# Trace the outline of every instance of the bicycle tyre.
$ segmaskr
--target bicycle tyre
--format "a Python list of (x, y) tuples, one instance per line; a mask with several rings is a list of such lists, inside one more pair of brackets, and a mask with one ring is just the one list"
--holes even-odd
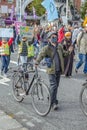
[[(25, 97), (20, 96), (19, 91), (20, 90), (22, 90), (22, 86), (18, 87), (16, 87), (16, 84), (19, 78), (19, 73), (17, 71), (13, 76), (12, 81), (12, 85), (13, 95), (14, 99), (18, 102), (22, 102), (24, 98)], [(21, 81), (22, 79), (19, 80), (19, 81), (21, 84), (22, 85)]]
[[(51, 99), (50, 92), (48, 86), (43, 82), (42, 81), (35, 83), (32, 87), (32, 92), (31, 93), (32, 99), (32, 103), (33, 107), (37, 114), (41, 116), (45, 116), (50, 112), (51, 106)], [(44, 99), (41, 99), (42, 98)], [(42, 110), (43, 109), (45, 110)]]
[[(80, 94), (80, 104), (82, 112), (86, 115), (84, 116), (87, 116), (87, 85), (86, 83), (84, 87), (82, 87)], [(83, 99), (84, 98), (86, 99)]]

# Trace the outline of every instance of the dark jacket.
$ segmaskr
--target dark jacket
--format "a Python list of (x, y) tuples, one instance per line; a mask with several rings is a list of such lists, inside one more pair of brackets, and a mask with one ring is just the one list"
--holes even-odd
[[(51, 47), (49, 46), (51, 45), (48, 45), (44, 47), (38, 56), (36, 60), (36, 64), (39, 64), (42, 59), (46, 57), (48, 57), (53, 58), (53, 55), (54, 55)], [(60, 61), (60, 65), (62, 73), (64, 73), (64, 55), (69, 54), (69, 51), (65, 51), (64, 52), (63, 47), (60, 43), (57, 48), (57, 51), (59, 55)], [(55, 74), (55, 67), (54, 58), (53, 60), (53, 62), (50, 68), (47, 67), (47, 73), (50, 74)]]

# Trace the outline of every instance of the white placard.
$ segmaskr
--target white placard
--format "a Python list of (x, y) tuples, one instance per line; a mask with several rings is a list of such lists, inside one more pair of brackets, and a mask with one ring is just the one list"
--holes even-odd
[(13, 29), (11, 28), (0, 28), (0, 37), (5, 37), (9, 38), (13, 37)]
[(2, 5), (1, 8), (1, 13), (8, 13), (8, 6), (4, 5)]
[(62, 20), (64, 25), (67, 25), (67, 20), (66, 16), (62, 16)]

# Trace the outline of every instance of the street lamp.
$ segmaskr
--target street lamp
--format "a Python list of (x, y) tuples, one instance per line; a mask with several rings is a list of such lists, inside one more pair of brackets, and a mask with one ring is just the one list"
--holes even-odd
[(16, 13), (18, 17), (18, 19), (21, 23), (22, 16), (21, 9), (22, 4), (22, 0), (16, 0)]
[(21, 0), (20, 1), (20, 23), (21, 21), (21, 14), (22, 16), (21, 11)]

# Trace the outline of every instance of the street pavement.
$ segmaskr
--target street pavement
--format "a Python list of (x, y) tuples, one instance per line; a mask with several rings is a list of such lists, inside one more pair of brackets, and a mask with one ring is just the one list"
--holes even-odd
[[(56, 112), (52, 110), (50, 112), (46, 117), (41, 117), (36, 114), (32, 106), (31, 99), (31, 97), (30, 96), (26, 97), (22, 103), (19, 103), (15, 101), (12, 94), (11, 79), (10, 77), (6, 78), (0, 76), (0, 130), (87, 130), (87, 117), (82, 113), (79, 102), (79, 96), (82, 86), (82, 85), (85, 81), (87, 77), (86, 75), (84, 75), (82, 71), (83, 67), (79, 70), (79, 73), (77, 74), (76, 75), (73, 68), (73, 73), (72, 78), (65, 78), (62, 74), (58, 91), (59, 108)], [(12, 54), (11, 58), (11, 62), (10, 67), (16, 67), (17, 56), (16, 52)], [(41, 75), (48, 85), (49, 85), (49, 83), (47, 75), (45, 72), (41, 72)], [(74, 67), (75, 69), (76, 60), (74, 63)]]

